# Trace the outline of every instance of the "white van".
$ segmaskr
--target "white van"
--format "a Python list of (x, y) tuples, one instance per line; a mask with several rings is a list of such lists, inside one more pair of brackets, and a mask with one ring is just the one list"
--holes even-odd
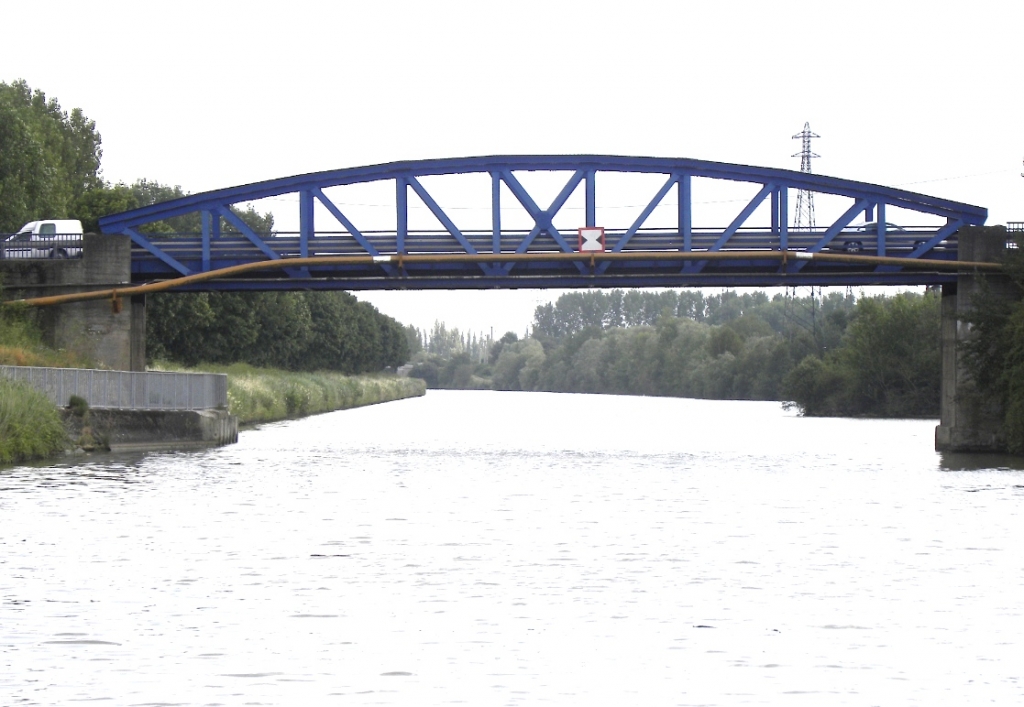
[(82, 250), (83, 227), (79, 220), (59, 219), (51, 219), (30, 222), (26, 224), (16, 233), (6, 238), (3, 243), (3, 250), (0, 257), (13, 258), (57, 258), (80, 257)]

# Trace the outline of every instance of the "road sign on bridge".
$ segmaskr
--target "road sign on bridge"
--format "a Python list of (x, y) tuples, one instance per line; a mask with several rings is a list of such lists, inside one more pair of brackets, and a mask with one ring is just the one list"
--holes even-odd
[[(129, 235), (133, 243), (132, 276), (134, 283), (174, 278), (269, 260), (273, 266), (189, 285), (181, 289), (456, 289), (574, 287), (934, 284), (956, 281), (955, 271), (943, 266), (957, 260), (957, 230), (962, 226), (983, 224), (988, 214), (984, 208), (882, 186), (802, 172), (687, 159), (586, 155), (477, 157), (401, 162), (300, 175), (192, 195), (100, 219), (103, 233)], [(340, 188), (387, 183), (393, 192), (391, 228), (357, 224), (350, 204), (335, 196)], [(298, 204), (298, 232), (257, 233), (238, 216), (237, 206), (283, 196)], [(487, 214), (483, 222), (468, 223), (463, 207), (442, 206), (430, 189), (459, 174), (490, 181), (489, 200), (475, 212)], [(695, 223), (693, 191), (697, 183), (744, 185), (750, 193), (718, 224)], [(840, 204), (827, 225), (814, 228), (790, 227), (790, 195), (803, 190), (823, 194)], [(613, 207), (624, 177), (652, 178), (658, 179), (639, 211), (619, 224)], [(189, 214), (198, 214), (196, 232), (156, 235), (149, 226)], [(542, 173), (560, 182), (556, 197), (547, 201), (528, 185), (527, 173)], [(421, 228), (410, 223), (410, 201), (431, 215), (437, 227)], [(603, 247), (582, 238), (580, 229), (603, 229)], [(509, 209), (519, 209), (526, 223), (510, 225)], [(565, 208), (571, 197), (583, 202), (575, 216)]]

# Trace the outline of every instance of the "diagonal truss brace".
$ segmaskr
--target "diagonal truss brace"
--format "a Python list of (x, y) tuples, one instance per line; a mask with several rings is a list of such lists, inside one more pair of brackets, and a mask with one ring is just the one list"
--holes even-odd
[[(405, 181), (414, 191), (433, 214), (464, 249), (467, 254), (476, 255), (477, 251), (456, 226), (453, 222), (422, 185), (414, 176), (408, 176)], [(479, 266), (486, 275), (498, 274), (488, 263), (478, 263)]]
[[(934, 234), (930, 239), (919, 245), (906, 257), (910, 259), (920, 258), (920, 256), (934, 247), (965, 225), (963, 219), (951, 219)], [(896, 272), (902, 269), (901, 267), (892, 265), (881, 265), (876, 268), (875, 272), (884, 273)]]
[[(378, 257), (380, 253), (351, 221), (318, 186), (310, 190), (313, 195), (348, 232), (359, 245), (372, 257)], [(389, 264), (381, 262), (382, 267), (388, 275), (396, 274), (395, 269)]]
[[(509, 169), (500, 171), (501, 179), (534, 220), (535, 226), (517, 247), (515, 253), (525, 253), (539, 234), (544, 231), (550, 235), (564, 253), (575, 252), (569, 244), (553, 224), (554, 217), (587, 174), (585, 170), (576, 170), (546, 211), (540, 208)], [(587, 268), (583, 263), (575, 262), (576, 266), (582, 274), (586, 274)], [(508, 263), (503, 268), (506, 275), (513, 269), (514, 263)]]
[[(264, 240), (260, 237), (240, 218), (230, 209), (230, 208), (216, 207), (212, 210), (215, 216), (219, 214), (222, 217), (229, 223), (239, 230), (239, 232), (270, 259), (275, 260), (280, 259), (280, 255), (268, 246)], [(282, 269), (292, 278), (301, 277), (304, 275), (298, 269), (292, 268), (286, 268)]]
[[(681, 174), (671, 174), (665, 183), (633, 223), (610, 250), (614, 252), (621, 252), (628, 243), (650, 216), (671, 189), (681, 178)], [(604, 274), (611, 265), (611, 261), (607, 261), (598, 267), (595, 274)]]
[(132, 241), (152, 254), (161, 261), (170, 267), (184, 275), (192, 275), (193, 271), (168, 254), (162, 249), (153, 244), (149, 239), (132, 228), (126, 227), (122, 232), (130, 237)]
[[(759, 191), (733, 220), (718, 239), (708, 250), (712, 252), (720, 251), (724, 246), (762, 203), (777, 188), (773, 182), (764, 183)], [(704, 260), (695, 263), (692, 268), (684, 268), (683, 272), (693, 274), (698, 273), (706, 266), (708, 261)]]
[[(839, 234), (859, 213), (873, 207), (873, 203), (867, 199), (859, 199), (838, 218), (827, 230), (818, 242), (807, 248), (807, 252), (814, 253), (820, 252), (832, 242)], [(805, 260), (788, 263), (786, 272), (793, 273), (801, 271), (810, 261)]]

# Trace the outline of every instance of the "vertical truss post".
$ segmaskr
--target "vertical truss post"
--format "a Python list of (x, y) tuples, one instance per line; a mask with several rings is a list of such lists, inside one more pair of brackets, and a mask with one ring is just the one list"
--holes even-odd
[(396, 177), (396, 197), (397, 219), (396, 248), (398, 254), (405, 254), (405, 248), (406, 238), (408, 234), (408, 181), (402, 177)]
[(887, 227), (886, 223), (885, 204), (880, 202), (877, 206), (877, 221), (876, 225), (877, 243), (877, 256), (886, 256), (886, 235)]
[(683, 244), (682, 251), (687, 252), (692, 252), (692, 190), (690, 174), (681, 174), (678, 181), (678, 228)]
[(784, 251), (788, 249), (788, 187), (782, 186), (774, 193), (777, 194), (779, 230), (779, 243), (780, 251)]
[(585, 199), (586, 203), (585, 212), (585, 226), (591, 228), (596, 226), (596, 203), (595, 170), (588, 170), (585, 176)]
[(501, 252), (501, 216), (500, 209), (501, 181), (500, 174), (496, 172), (491, 172), (492, 188), (492, 253), (496, 254)]
[(207, 272), (211, 270), (211, 249), (210, 245), (211, 233), (211, 223), (213, 216), (210, 211), (205, 210), (201, 212), (202, 222), (202, 271)]
[(300, 193), (300, 254), (303, 258), (308, 257), (308, 251), (309, 239), (315, 235), (314, 218), (314, 210), (313, 193), (309, 190), (302, 190)]
[(775, 189), (771, 195), (771, 232), (773, 236), (779, 236), (780, 232), (779, 223), (779, 189)]
[(866, 222), (874, 220), (874, 204), (868, 204), (863, 211), (864, 219)]

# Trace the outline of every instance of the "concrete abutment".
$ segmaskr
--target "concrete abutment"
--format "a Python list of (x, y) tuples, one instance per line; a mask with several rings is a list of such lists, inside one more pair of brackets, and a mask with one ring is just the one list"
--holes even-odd
[[(139, 296), (117, 303), (107, 300), (80, 302), (44, 308), (38, 312), (45, 343), (55, 349), (72, 351), (102, 367), (117, 370), (145, 370), (145, 296)], [(0, 260), (0, 281), (4, 289), (4, 300), (83, 292), (131, 285), (131, 242), (129, 237), (85, 234), (81, 258), (62, 260)]]
[[(988, 452), (1001, 453), (1006, 451), (1006, 439), (1003, 430), (1004, 411), (1001, 402), (980, 390), (966, 368), (962, 346), (972, 335), (971, 326), (965, 319), (979, 293), (984, 290), (997, 297), (1010, 299), (1018, 297), (1007, 276), (964, 271), (959, 274), (956, 283), (943, 285), (941, 303), (941, 352), (942, 370), (940, 401), (940, 422), (935, 431), (935, 449), (947, 452)], [(1000, 262), (1005, 252), (1007, 238), (1005, 227), (963, 227), (958, 234), (959, 260), (969, 262)]]

